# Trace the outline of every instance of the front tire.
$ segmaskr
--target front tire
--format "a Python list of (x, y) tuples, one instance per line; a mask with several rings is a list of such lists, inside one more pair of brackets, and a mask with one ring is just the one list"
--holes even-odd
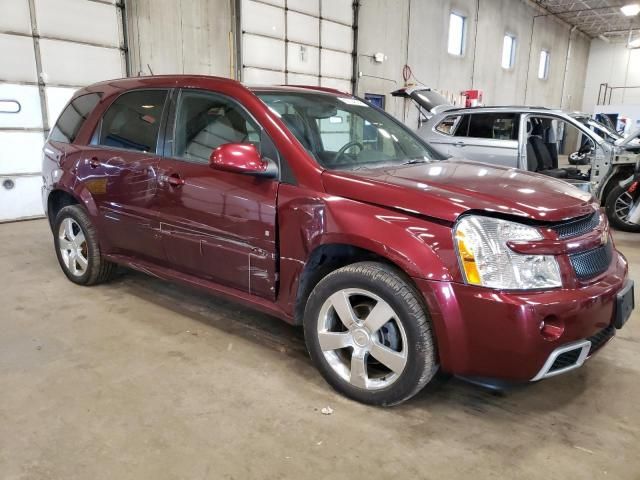
[(67, 278), (76, 284), (88, 286), (104, 282), (113, 277), (116, 269), (116, 265), (102, 258), (97, 233), (84, 209), (79, 205), (71, 205), (61, 209), (57, 215), (54, 224), (54, 243), (57, 256), (60, 265)]
[(637, 189), (634, 193), (630, 193), (624, 188), (619, 185), (615, 185), (608, 194), (605, 203), (605, 209), (609, 220), (612, 226), (619, 230), (629, 232), (640, 232), (640, 225), (631, 223), (626, 220), (630, 210), (633, 205), (640, 200), (640, 189)]
[(306, 305), (304, 321), (305, 339), (312, 360), (325, 379), (334, 389), (348, 397), (366, 404), (388, 406), (399, 404), (417, 394), (433, 377), (438, 369), (436, 347), (428, 314), (419, 293), (402, 274), (391, 267), (378, 262), (361, 262), (335, 270), (320, 281), (313, 290)]

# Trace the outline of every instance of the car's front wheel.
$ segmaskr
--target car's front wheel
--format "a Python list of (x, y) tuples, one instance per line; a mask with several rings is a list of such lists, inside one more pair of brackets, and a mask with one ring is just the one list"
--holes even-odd
[(617, 185), (608, 193), (605, 203), (605, 207), (608, 219), (613, 227), (619, 230), (630, 232), (640, 232), (640, 225), (628, 221), (628, 217), (632, 207), (638, 202), (640, 202), (640, 187), (633, 192), (629, 192), (627, 188)]
[(305, 311), (304, 327), (307, 347), (315, 364), (329, 384), (344, 395), (367, 404), (390, 406), (405, 401), (420, 391), (433, 377), (438, 369), (436, 348), (428, 314), (420, 295), (403, 275), (385, 264), (373, 262), (361, 262), (335, 270), (318, 283), (309, 298)]
[(64, 273), (72, 282), (82, 285), (92, 285), (106, 281), (112, 277), (116, 269), (116, 265), (104, 259), (101, 254), (97, 233), (84, 209), (79, 205), (71, 205), (61, 209), (57, 215), (54, 224), (54, 243), (58, 260)]

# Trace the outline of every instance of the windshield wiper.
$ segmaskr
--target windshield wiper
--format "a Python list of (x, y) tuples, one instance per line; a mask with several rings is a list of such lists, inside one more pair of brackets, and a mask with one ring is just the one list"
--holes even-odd
[(423, 158), (413, 158), (401, 164), (404, 165), (409, 165), (423, 163), (428, 163), (426, 162), (428, 161)]

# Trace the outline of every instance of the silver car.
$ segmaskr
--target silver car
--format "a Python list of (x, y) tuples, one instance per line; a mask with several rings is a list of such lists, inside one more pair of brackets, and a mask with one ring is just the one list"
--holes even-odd
[(421, 99), (431, 90), (414, 88), (392, 92), (396, 96), (405, 96), (415, 101), (418, 106), (420, 118), (418, 134), (442, 155), (449, 157), (462, 157), (483, 162), (527, 170), (562, 179), (592, 193), (605, 207), (612, 225), (621, 230), (640, 232), (640, 226), (629, 221), (629, 211), (640, 200), (640, 188), (630, 191), (619, 184), (632, 174), (636, 163), (640, 158), (640, 129), (629, 137), (623, 138), (610, 127), (594, 120), (586, 114), (523, 106), (456, 108), (431, 102), (425, 104)]

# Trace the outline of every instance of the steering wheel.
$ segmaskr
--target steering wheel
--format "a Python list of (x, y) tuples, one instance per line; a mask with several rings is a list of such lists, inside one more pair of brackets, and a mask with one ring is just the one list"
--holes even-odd
[(349, 149), (354, 147), (358, 147), (361, 152), (364, 148), (363, 144), (357, 141), (350, 141), (342, 147), (340, 149), (337, 153), (334, 159), (333, 163), (338, 164), (339, 162), (345, 154)]

